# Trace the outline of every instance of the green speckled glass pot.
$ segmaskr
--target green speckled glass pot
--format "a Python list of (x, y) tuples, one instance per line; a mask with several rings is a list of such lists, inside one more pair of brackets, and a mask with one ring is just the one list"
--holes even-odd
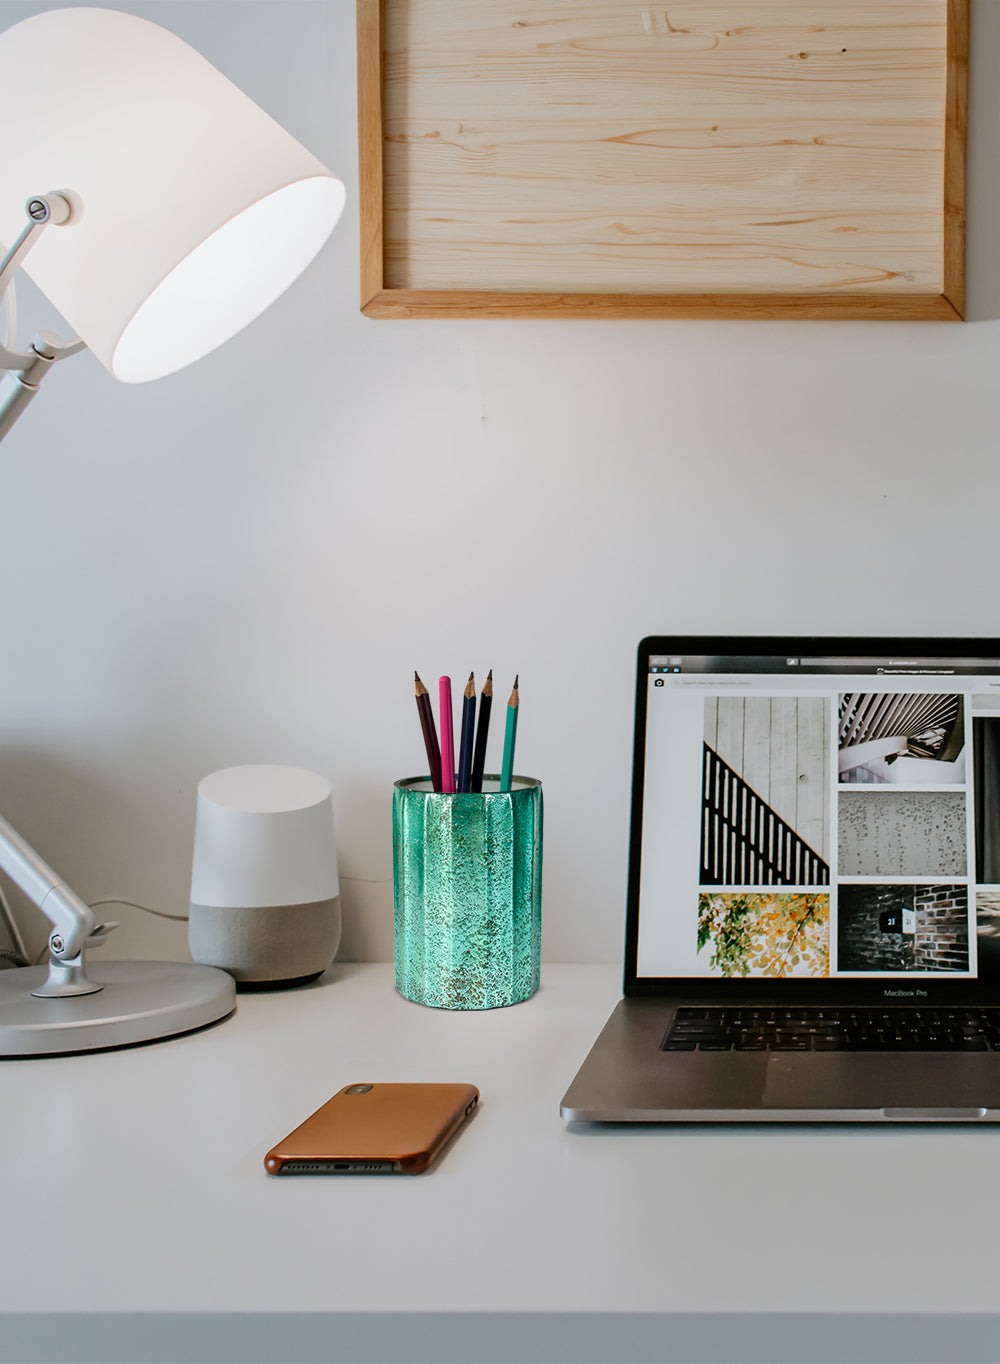
[(538, 989), (540, 974), (542, 838), (542, 790), (540, 781), (515, 775), (510, 792), (499, 792), (499, 777), (485, 777), (483, 794), (435, 794), (427, 777), (396, 781), (393, 796), (395, 962), (397, 990), (414, 1002), (445, 1009), (488, 1009), (522, 1002)]

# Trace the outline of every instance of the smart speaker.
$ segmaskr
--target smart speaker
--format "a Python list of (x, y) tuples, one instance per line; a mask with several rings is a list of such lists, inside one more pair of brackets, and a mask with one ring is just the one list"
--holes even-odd
[(342, 936), (339, 887), (330, 783), (317, 774), (291, 766), (262, 764), (233, 767), (212, 773), (199, 783), (194, 845), (189, 928), (189, 947), (196, 962), (224, 968), (242, 989), (274, 989), (301, 985), (316, 978), (331, 964)]

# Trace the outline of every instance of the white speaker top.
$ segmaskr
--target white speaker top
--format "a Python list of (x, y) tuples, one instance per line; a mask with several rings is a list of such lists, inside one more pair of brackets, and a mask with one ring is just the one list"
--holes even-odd
[(210, 774), (199, 783), (192, 871), (191, 903), (207, 906), (262, 907), (311, 903), (333, 898), (339, 890), (330, 783), (317, 774), (290, 766), (263, 764), (229, 768)]
[(210, 774), (199, 783), (198, 794), (200, 799), (231, 810), (249, 813), (271, 813), (305, 809), (331, 798), (331, 784), (320, 775), (297, 767), (274, 764), (256, 764), (228, 768)]

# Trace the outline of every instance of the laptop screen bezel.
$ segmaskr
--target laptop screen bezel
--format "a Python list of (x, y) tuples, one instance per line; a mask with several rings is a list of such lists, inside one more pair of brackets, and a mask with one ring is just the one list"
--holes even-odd
[(887, 653), (931, 659), (981, 658), (1000, 661), (1000, 639), (962, 637), (690, 636), (648, 636), (639, 643), (637, 660), (630, 835), (623, 990), (626, 997), (667, 997), (737, 1005), (781, 1001), (809, 1004), (831, 1002), (869, 1006), (915, 1002), (929, 1007), (971, 1002), (1000, 1003), (1000, 983), (966, 977), (956, 980), (921, 977), (913, 982), (921, 993), (913, 999), (895, 993), (908, 986), (905, 976), (886, 974), (871, 980), (839, 975), (818, 980), (726, 977), (639, 976), (638, 971), (639, 910), (646, 747), (646, 723), (650, 660), (653, 655), (763, 658), (776, 657), (884, 658)]

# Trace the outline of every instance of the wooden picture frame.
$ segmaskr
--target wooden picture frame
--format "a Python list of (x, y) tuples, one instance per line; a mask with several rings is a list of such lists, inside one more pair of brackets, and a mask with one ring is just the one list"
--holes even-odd
[[(357, 0), (362, 312), (371, 317), (532, 316), (963, 319), (969, 0), (661, 0), (655, 9), (607, 0)], [(663, 100), (662, 118), (651, 118), (652, 102)]]

